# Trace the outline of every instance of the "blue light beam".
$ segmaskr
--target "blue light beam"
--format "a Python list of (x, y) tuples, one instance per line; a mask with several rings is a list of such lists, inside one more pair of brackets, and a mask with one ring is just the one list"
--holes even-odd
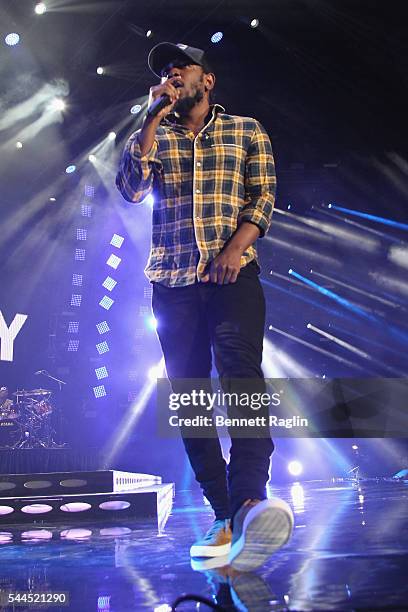
[(400, 229), (404, 230), (408, 230), (408, 224), (402, 223), (389, 219), (370, 214), (341, 207), (334, 204), (329, 204), (327, 208), (332, 209), (362, 218)]
[(376, 317), (368, 313), (360, 307), (356, 306), (346, 299), (340, 296), (334, 292), (329, 290), (294, 271), (295, 270), (290, 269), (289, 274), (293, 276), (307, 285), (315, 289), (320, 293), (334, 300), (343, 306), (352, 311), (363, 316), (368, 319), (375, 322), (377, 321)]

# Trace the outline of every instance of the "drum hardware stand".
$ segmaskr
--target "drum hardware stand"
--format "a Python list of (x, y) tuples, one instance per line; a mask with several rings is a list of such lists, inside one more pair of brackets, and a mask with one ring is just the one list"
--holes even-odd
[(37, 372), (36, 373), (44, 376), (52, 380), (53, 380), (59, 384), (59, 388), (61, 392), (62, 389), (62, 385), (64, 385), (67, 383), (66, 382), (53, 376), (46, 370), (41, 370)]
[[(58, 444), (52, 437), (53, 432), (55, 435), (55, 430), (52, 429), (48, 418), (45, 422), (45, 428), (44, 426), (45, 432), (44, 439), (46, 442), (48, 448), (63, 448), (67, 446), (67, 443)], [(41, 370), (35, 373), (44, 376), (58, 383), (60, 393), (64, 385), (68, 384), (66, 382), (52, 375), (46, 370)]]

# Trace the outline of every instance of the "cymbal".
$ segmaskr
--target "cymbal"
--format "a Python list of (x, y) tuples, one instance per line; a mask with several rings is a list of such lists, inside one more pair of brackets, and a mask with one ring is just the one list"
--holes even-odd
[(41, 396), (50, 395), (51, 391), (44, 389), (35, 389), (33, 390), (28, 390), (30, 391), (24, 390), (17, 391), (12, 395), (17, 396), (23, 397), (34, 396)]
[(50, 392), (52, 391), (40, 388), (39, 389), (35, 389), (30, 392), (31, 395), (47, 395), (52, 393)]

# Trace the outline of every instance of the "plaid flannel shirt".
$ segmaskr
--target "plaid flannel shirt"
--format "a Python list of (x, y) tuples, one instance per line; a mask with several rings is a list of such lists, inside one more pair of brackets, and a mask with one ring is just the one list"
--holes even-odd
[[(267, 231), (271, 221), (276, 189), (276, 176), (270, 139), (261, 124), (256, 119), (225, 114), (222, 106), (215, 104), (211, 110), (211, 117), (197, 136), (184, 126), (164, 119), (158, 128), (153, 146), (147, 154), (142, 157), (136, 131), (131, 135), (125, 147), (116, 180), (117, 187), (127, 201), (137, 204), (153, 193), (154, 199), (152, 217), (152, 239), (150, 255), (145, 273), (149, 280), (172, 287), (190, 285), (199, 280), (242, 222), (247, 221), (257, 225), (262, 237)], [(257, 257), (255, 245), (250, 245), (241, 258), (241, 268)]]

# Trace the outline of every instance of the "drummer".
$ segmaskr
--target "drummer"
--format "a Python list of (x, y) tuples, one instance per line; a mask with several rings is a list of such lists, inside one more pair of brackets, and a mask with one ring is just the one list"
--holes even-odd
[(15, 413), (12, 400), (8, 398), (8, 388), (4, 386), (0, 388), (0, 418), (10, 418)]

